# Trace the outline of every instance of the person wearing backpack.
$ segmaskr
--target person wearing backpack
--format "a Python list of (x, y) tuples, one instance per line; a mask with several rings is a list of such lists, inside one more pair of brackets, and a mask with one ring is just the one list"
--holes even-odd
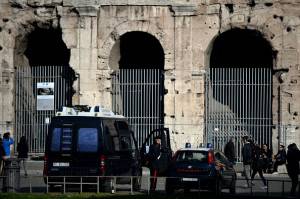
[(258, 144), (257, 143), (254, 147), (253, 153), (252, 156), (253, 157), (252, 164), (252, 169), (253, 171), (251, 177), (251, 184), (254, 185), (253, 180), (256, 174), (259, 173), (260, 178), (261, 178), (264, 185), (262, 188), (262, 189), (266, 189), (268, 188), (267, 185), (266, 180), (263, 175), (264, 162), (262, 150)]
[(248, 136), (243, 136), (245, 137), (242, 137), (243, 146), (242, 149), (242, 153), (243, 171), (244, 175), (247, 182), (248, 183), (243, 186), (246, 188), (250, 187), (250, 183), (249, 185), (251, 173), (252, 154), (252, 147), (249, 141), (249, 140)]

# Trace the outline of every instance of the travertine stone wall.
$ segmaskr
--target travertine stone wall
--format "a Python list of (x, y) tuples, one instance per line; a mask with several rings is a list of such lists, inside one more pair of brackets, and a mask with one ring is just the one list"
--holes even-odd
[(13, 131), (14, 115), (14, 72), (17, 67), (29, 67), (28, 61), (24, 53), (27, 43), (27, 35), (37, 27), (60, 27), (63, 32), (62, 36), (67, 48), (71, 49), (70, 65), (80, 76), (80, 81), (75, 81), (73, 86), (76, 92), (73, 98), (74, 103), (94, 105), (101, 104), (107, 107), (111, 107), (111, 80), (110, 75), (113, 70), (118, 68), (118, 48), (120, 36), (131, 31), (141, 31), (151, 34), (160, 42), (165, 54), (165, 88), (169, 91), (165, 96), (165, 122), (172, 131), (172, 143), (175, 148), (181, 148), (187, 141), (197, 144), (203, 142), (204, 122), (204, 81), (205, 71), (209, 66), (209, 57), (214, 39), (220, 34), (234, 27), (259, 30), (274, 49), (273, 102), (273, 142), (275, 147), (278, 142), (277, 137), (282, 130), (277, 125), (282, 124), (287, 126), (283, 129), (287, 134), (288, 143), (295, 142), (300, 146), (300, 103), (298, 103), (300, 95), (300, 65), (299, 61), (300, 41), (300, 0), (294, 0), (128, 0), (97, 0), (93, 1), (79, 0), (2, 0), (0, 4), (0, 115), (0, 132), (9, 128)]

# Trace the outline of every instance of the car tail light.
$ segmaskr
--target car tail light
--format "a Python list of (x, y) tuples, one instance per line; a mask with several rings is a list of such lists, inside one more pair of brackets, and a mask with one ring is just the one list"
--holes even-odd
[(47, 167), (48, 163), (48, 155), (45, 154), (44, 158), (44, 162), (43, 175), (46, 176), (47, 176), (48, 172), (48, 165)]
[(104, 174), (105, 170), (105, 161), (106, 157), (103, 155), (101, 155), (100, 158), (100, 173), (103, 174)]
[(178, 152), (175, 152), (175, 153), (172, 158), (172, 161), (175, 161), (177, 157)]
[(214, 163), (214, 159), (213, 154), (212, 152), (208, 152), (208, 164), (210, 164)]

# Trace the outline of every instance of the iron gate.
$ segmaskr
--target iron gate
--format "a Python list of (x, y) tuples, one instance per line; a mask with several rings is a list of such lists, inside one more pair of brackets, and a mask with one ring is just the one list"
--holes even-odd
[(206, 143), (212, 143), (214, 147), (223, 151), (225, 145), (228, 141), (229, 137), (234, 137), (238, 161), (241, 161), (241, 138), (244, 134), (250, 136), (256, 143), (263, 144), (268, 144), (271, 148), (272, 140), (271, 136), (272, 134), (272, 75), (270, 68), (210, 68), (209, 72), (206, 77), (206, 90), (205, 137)]
[[(18, 67), (16, 72), (15, 81), (15, 130), (14, 138), (18, 142), (21, 136), (25, 136), (28, 141), (29, 149), (29, 153), (44, 153), (45, 141), (48, 129), (46, 120), (49, 120), (53, 117), (60, 107), (67, 105), (71, 102), (70, 86), (72, 88), (72, 83), (68, 77), (69, 73), (66, 69), (69, 66), (37, 66), (33, 67)], [(37, 104), (38, 88), (38, 83), (53, 83), (53, 102), (53, 107), (49, 110), (38, 110)]]
[(129, 123), (131, 127), (134, 132), (137, 139), (138, 144), (139, 148), (150, 132), (152, 130), (162, 127), (164, 122), (163, 102), (164, 78), (163, 71), (158, 69), (122, 69), (115, 71), (112, 75), (112, 108), (113, 112), (123, 115), (128, 118)]

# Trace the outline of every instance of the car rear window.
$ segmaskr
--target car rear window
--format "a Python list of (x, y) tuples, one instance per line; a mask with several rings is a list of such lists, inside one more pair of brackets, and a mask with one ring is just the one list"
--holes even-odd
[(78, 138), (77, 151), (80, 152), (97, 152), (98, 148), (98, 142), (99, 144), (98, 137), (98, 132), (97, 128), (79, 128), (78, 131)]
[(177, 156), (176, 159), (177, 162), (186, 161), (192, 161), (203, 162), (207, 162), (207, 154), (209, 154), (205, 151), (180, 151)]

